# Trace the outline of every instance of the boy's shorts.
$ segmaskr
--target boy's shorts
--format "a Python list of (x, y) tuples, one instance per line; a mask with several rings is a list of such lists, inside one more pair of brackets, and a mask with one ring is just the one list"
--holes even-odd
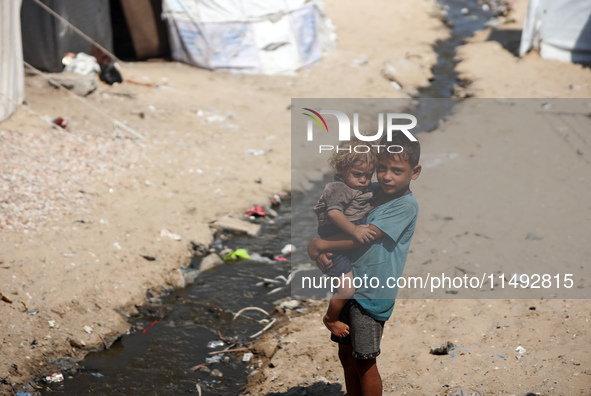
[[(342, 252), (333, 252), (330, 258), (333, 264), (333, 266), (324, 272), (326, 275), (334, 277), (339, 277), (352, 271), (351, 261), (349, 256), (346, 252), (340, 251)], [(325, 238), (344, 233), (339, 227), (334, 224), (327, 224), (322, 226), (318, 227), (318, 233), (321, 238)], [(356, 225), (364, 225), (367, 221), (367, 216), (364, 216), (362, 219), (351, 222)]]
[(338, 337), (331, 333), (331, 340), (340, 344), (347, 345), (352, 345), (352, 354), (355, 359), (366, 360), (376, 358), (380, 353), (380, 345), (383, 332), (384, 322), (375, 320), (366, 313), (364, 309), (353, 300), (349, 300), (339, 315), (339, 320), (350, 326), (350, 334), (345, 337)]

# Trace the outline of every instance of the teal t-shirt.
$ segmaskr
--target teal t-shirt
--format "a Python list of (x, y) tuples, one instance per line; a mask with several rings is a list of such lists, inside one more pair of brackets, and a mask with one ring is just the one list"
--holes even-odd
[(353, 255), (352, 264), (356, 290), (353, 298), (372, 317), (377, 320), (384, 321), (388, 320), (392, 313), (398, 289), (395, 280), (402, 275), (412, 237), (414, 232), (418, 211), (418, 204), (413, 194), (409, 193), (385, 203), (375, 208), (368, 213), (367, 224), (373, 224), (387, 235), (373, 243), (361, 246)]

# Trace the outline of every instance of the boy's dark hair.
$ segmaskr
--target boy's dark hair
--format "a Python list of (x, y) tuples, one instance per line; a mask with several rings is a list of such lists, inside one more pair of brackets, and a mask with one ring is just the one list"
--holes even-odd
[[(400, 158), (408, 162), (410, 166), (414, 168), (419, 163), (420, 155), (420, 145), (418, 141), (412, 141), (403, 133), (399, 131), (392, 131), (392, 138), (389, 142), (386, 135), (382, 138), (380, 145), (386, 146), (381, 148), (378, 154), (378, 160), (392, 155)], [(391, 153), (387, 151), (388, 147), (394, 145), (402, 147), (403, 151), (400, 153)], [(398, 150), (394, 150), (399, 152), (399, 147)]]

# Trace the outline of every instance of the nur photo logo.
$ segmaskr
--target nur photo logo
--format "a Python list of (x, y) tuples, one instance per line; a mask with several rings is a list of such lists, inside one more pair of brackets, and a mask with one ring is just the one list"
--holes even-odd
[[(323, 132), (329, 133), (329, 129), (326, 121), (323, 115), (331, 115), (335, 116), (338, 123), (338, 142), (351, 140), (352, 133), (358, 139), (364, 142), (379, 142), (385, 133), (387, 142), (391, 142), (393, 132), (397, 131), (401, 132), (411, 141), (418, 141), (409, 131), (418, 125), (416, 117), (410, 114), (402, 113), (387, 113), (384, 118), (384, 113), (378, 113), (378, 130), (373, 134), (367, 134), (367, 131), (361, 132), (359, 128), (359, 113), (353, 113), (353, 128), (351, 128), (351, 122), (349, 116), (342, 111), (334, 110), (324, 110), (316, 111), (309, 108), (302, 108), (310, 113), (301, 113), (310, 118), (307, 122), (307, 141), (313, 141), (315, 130)], [(382, 148), (391, 153), (401, 153), (403, 149), (400, 145), (373, 144), (375, 145), (357, 145), (346, 149), (361, 153), (368, 152), (372, 147), (378, 150), (378, 154)], [(339, 151), (339, 147), (334, 145), (320, 144), (318, 152), (335, 150)], [(410, 123), (399, 123), (400, 119), (410, 121)], [(316, 124), (319, 128), (314, 128)]]

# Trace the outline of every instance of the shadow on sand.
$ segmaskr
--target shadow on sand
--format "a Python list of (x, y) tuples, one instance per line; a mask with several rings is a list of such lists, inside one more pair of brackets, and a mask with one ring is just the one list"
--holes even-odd
[(503, 48), (515, 56), (519, 56), (519, 50), (521, 38), (522, 30), (520, 29), (513, 29), (501, 30), (493, 29), (487, 41), (496, 41), (501, 44)]
[(341, 384), (333, 383), (331, 384), (327, 383), (320, 382), (307, 386), (300, 386), (294, 387), (285, 392), (279, 392), (269, 393), (265, 396), (299, 396), (303, 395), (310, 396), (344, 396), (345, 394)]

